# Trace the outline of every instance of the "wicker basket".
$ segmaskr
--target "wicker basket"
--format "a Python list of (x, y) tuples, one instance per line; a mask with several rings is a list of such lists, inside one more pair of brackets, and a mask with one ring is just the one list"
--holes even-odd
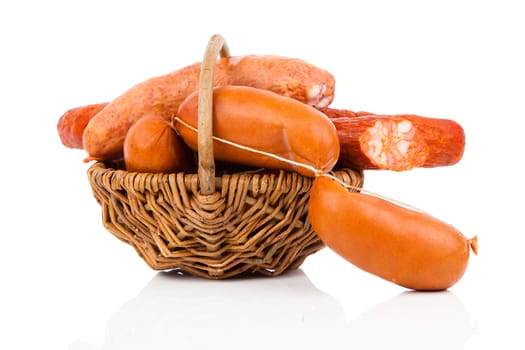
[[(134, 247), (139, 256), (154, 270), (169, 270), (176, 269), (210, 279), (225, 279), (245, 273), (257, 273), (273, 276), (277, 276), (289, 269), (297, 269), (307, 257), (325, 247), (311, 227), (307, 217), (307, 207), (310, 189), (313, 179), (294, 172), (279, 171), (245, 172), (240, 171), (231, 173), (224, 169), (216, 176), (213, 156), (211, 128), (212, 81), (215, 61), (218, 55), (225, 57), (230, 55), (225, 40), (219, 35), (213, 35), (210, 40), (204, 57), (199, 88), (199, 169), (197, 174), (178, 173), (162, 174), (127, 172), (114, 165), (96, 162), (88, 170), (88, 176), (95, 198), (102, 208), (103, 226), (116, 237)], [(333, 174), (344, 182), (356, 187), (362, 186), (363, 176), (361, 172), (349, 169), (338, 169)]]

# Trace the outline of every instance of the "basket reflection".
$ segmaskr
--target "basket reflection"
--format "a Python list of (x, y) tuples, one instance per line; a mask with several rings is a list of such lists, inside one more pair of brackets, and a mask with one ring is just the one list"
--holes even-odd
[(347, 320), (343, 306), (338, 300), (315, 287), (302, 270), (295, 270), (276, 278), (247, 277), (220, 281), (213, 281), (174, 272), (159, 272), (138, 295), (115, 312), (108, 321), (105, 341), (100, 347), (79, 341), (71, 344), (70, 350), (151, 349), (204, 349), (208, 348), (221, 349), (292, 349), (346, 349), (350, 348), (367, 349), (462, 349), (472, 332), (469, 316), (461, 300), (450, 292), (423, 293), (419, 292), (404, 292), (374, 306), (353, 320)]

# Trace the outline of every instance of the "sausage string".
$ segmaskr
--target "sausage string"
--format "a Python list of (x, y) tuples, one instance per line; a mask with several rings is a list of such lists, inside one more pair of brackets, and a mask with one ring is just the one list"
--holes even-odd
[[(428, 214), (423, 210), (413, 206), (374, 192), (364, 189), (363, 188), (345, 183), (333, 175), (324, 173), (321, 170), (309, 165), (276, 155), (272, 153), (266, 152), (247, 146), (243, 145), (221, 138), (212, 135), (212, 139), (218, 142), (246, 151), (269, 157), (310, 171), (316, 176), (325, 176), (335, 181), (347, 189), (363, 193), (374, 196), (417, 212)], [(179, 122), (187, 128), (197, 133), (198, 129), (192, 126), (175, 115), (172, 120)]]
[[(225, 139), (214, 136), (212, 136), (212, 139), (218, 142), (223, 143), (242, 150), (265, 156), (293, 165), (297, 167), (305, 169), (311, 172), (317, 176), (322, 174), (321, 170), (309, 165), (299, 162), (294, 161), (287, 158), (283, 157), (267, 152), (262, 151), (251, 147), (242, 145)], [(195, 132), (198, 132), (198, 130), (178, 117), (176, 115), (173, 119), (183, 125), (187, 128)]]

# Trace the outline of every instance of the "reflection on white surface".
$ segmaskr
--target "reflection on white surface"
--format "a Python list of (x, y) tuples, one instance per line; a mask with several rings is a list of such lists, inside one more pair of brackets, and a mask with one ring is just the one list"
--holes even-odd
[(429, 293), (405, 292), (375, 306), (353, 320), (346, 321), (344, 309), (338, 300), (316, 288), (301, 269), (276, 278), (252, 278), (223, 281), (211, 281), (175, 273), (158, 273), (137, 296), (114, 313), (108, 322), (106, 338), (102, 346), (95, 346), (83, 341), (71, 343), (70, 350), (148, 349), (229, 348), (266, 349), (270, 348), (319, 349), (349, 348), (368, 349), (384, 348), (393, 349), (461, 349), (472, 332), (468, 315), (461, 301), (451, 292)]
[(438, 292), (416, 292), (410, 291), (398, 295), (386, 301), (376, 305), (349, 323), (347, 328), (349, 332), (345, 337), (348, 344), (353, 345), (359, 345), (359, 349), (445, 349), (450, 350), (463, 349), (467, 339), (474, 333), (471, 325), (469, 316), (463, 304), (458, 297), (448, 291)]

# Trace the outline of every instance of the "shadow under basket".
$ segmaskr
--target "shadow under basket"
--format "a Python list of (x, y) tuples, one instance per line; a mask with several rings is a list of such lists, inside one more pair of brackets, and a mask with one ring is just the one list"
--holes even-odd
[[(165, 174), (137, 173), (111, 168), (98, 161), (88, 168), (88, 175), (94, 196), (102, 208), (102, 218), (104, 227), (119, 239), (131, 245), (152, 269), (159, 270), (179, 269), (191, 274), (211, 279), (225, 279), (245, 273), (256, 273), (277, 276), (289, 269), (297, 269), (307, 257), (325, 246), (313, 230), (309, 222), (307, 213), (309, 193), (313, 179), (294, 172), (279, 171), (260, 173), (242, 173), (224, 174), (216, 178), (216, 191), (209, 195), (200, 195), (198, 175), (181, 173)], [(332, 174), (350, 186), (361, 187), (363, 179), (362, 172), (349, 169), (338, 169)]]

